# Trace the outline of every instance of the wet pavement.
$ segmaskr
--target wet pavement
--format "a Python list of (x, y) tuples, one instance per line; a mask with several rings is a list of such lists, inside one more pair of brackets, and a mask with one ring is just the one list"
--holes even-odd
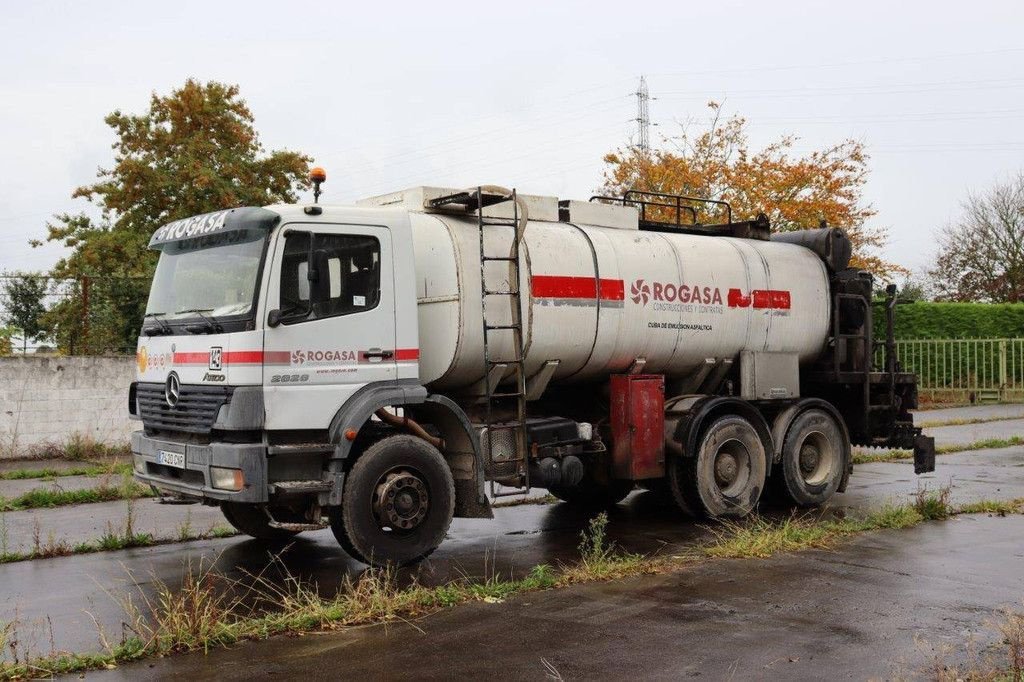
[(990, 404), (986, 405), (966, 406), (921, 410), (914, 410), (915, 422), (919, 423), (926, 422), (937, 422), (953, 420), (984, 419), (1015, 417), (1024, 418), (1024, 405), (1018, 404)]
[(133, 501), (124, 500), (19, 511), (0, 514), (0, 530), (3, 550), (11, 552), (29, 552), (35, 547), (37, 537), (42, 545), (74, 545), (81, 542), (98, 540), (104, 533), (123, 533), (130, 521), (132, 530), (137, 533), (147, 533), (158, 540), (179, 538), (184, 530), (188, 536), (208, 531), (215, 526), (228, 526), (219, 508), (196, 505), (160, 505), (155, 498), (144, 498)]
[(708, 562), (675, 573), (520, 595), (502, 604), (471, 603), (418, 620), (303, 637), (280, 637), (198, 655), (172, 657), (87, 676), (120, 679), (246, 680), (272, 676), (304, 680), (363, 679), (678, 679), (686, 677), (739, 680), (782, 678), (794, 680), (894, 678), (922, 673), (944, 645), (957, 651), (945, 660), (962, 660), (969, 639), (981, 650), (998, 639), (985, 624), (1002, 607), (1020, 608), (1024, 585), (1024, 517), (969, 516), (908, 529), (864, 534), (834, 551), (809, 551), (761, 560)]
[[(358, 575), (366, 567), (350, 558), (339, 548), (328, 530), (304, 534), (274, 561), (271, 554), (278, 550), (241, 537), (0, 565), (0, 582), (8, 598), (0, 605), (0, 621), (18, 618), (23, 642), (36, 641), (47, 652), (51, 635), (57, 649), (79, 651), (99, 648), (98, 627), (115, 641), (122, 631), (124, 611), (119, 599), (129, 594), (151, 598), (160, 582), (177, 587), (186, 573), (210, 568), (230, 579), (245, 582), (256, 573), (278, 582), (287, 574), (317, 585), (323, 595), (333, 594), (346, 577)], [(526, 505), (496, 509), (494, 520), (455, 519), (446, 541), (425, 563), (399, 576), (404, 580), (416, 579), (431, 586), (461, 577), (520, 576), (537, 564), (576, 561), (579, 535), (592, 515), (564, 504)], [(954, 502), (978, 499), (1008, 499), (1024, 497), (1024, 447), (942, 456), (938, 473), (915, 477), (910, 462), (878, 463), (857, 466), (847, 493), (836, 497), (834, 507), (864, 509), (905, 501), (924, 485), (934, 489), (951, 483)], [(677, 552), (710, 532), (650, 493), (637, 492), (610, 513), (608, 532), (611, 539), (625, 550), (644, 553)], [(142, 504), (158, 506), (148, 499)]]
[(28, 479), (0, 480), (0, 498), (14, 498), (36, 489), (42, 489), (56, 491), (69, 491), (93, 488), (105, 485), (116, 487), (121, 485), (125, 479), (118, 475), (105, 475), (103, 476), (62, 476), (45, 479)]
[(1013, 419), (974, 424), (927, 428), (925, 433), (935, 437), (937, 447), (943, 447), (968, 444), (989, 439), (1009, 439), (1015, 437), (1024, 437), (1024, 419)]
[[(20, 641), (38, 654), (49, 653), (52, 644), (57, 650), (84, 651), (100, 649), (99, 629), (113, 642), (121, 636), (124, 618), (123, 596), (151, 598), (160, 582), (177, 587), (188, 571), (212, 569), (232, 580), (247, 581), (252, 574), (262, 573), (273, 581), (281, 581), (285, 574), (316, 584), (323, 595), (333, 594), (346, 577), (357, 575), (366, 568), (345, 555), (328, 531), (302, 534), (291, 547), (272, 560), (280, 550), (240, 537), (0, 565), (0, 584), (4, 598), (0, 603), (0, 621), (18, 620)], [(495, 520), (456, 520), (440, 549), (413, 571), (405, 571), (400, 578), (438, 585), (459, 577), (520, 576), (537, 564), (575, 561), (580, 533), (592, 515), (561, 504), (520, 506), (497, 509)], [(954, 502), (1024, 497), (1024, 447), (954, 454), (939, 457), (937, 473), (916, 477), (909, 461), (858, 465), (846, 493), (835, 498), (833, 507), (863, 509), (904, 501), (924, 486), (936, 488), (950, 483)], [(707, 536), (708, 531), (649, 493), (639, 492), (612, 511), (608, 530), (610, 538), (626, 550), (645, 553), (673, 552)], [(7, 542), (22, 542), (33, 535), (37, 519), (44, 543), (49, 532), (74, 542), (97, 537), (111, 524), (115, 529), (125, 523), (125, 501), (4, 514)], [(196, 532), (224, 522), (217, 508), (156, 505), (154, 500), (138, 500), (134, 506), (136, 529), (172, 538), (188, 514)], [(1013, 422), (980, 424), (987, 439), (993, 425)], [(811, 618), (806, 627), (819, 628)]]

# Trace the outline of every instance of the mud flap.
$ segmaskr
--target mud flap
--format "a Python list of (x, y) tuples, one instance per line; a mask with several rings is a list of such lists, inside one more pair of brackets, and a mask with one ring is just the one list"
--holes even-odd
[(914, 466), (915, 474), (919, 474), (931, 472), (935, 471), (935, 442), (933, 437), (918, 434), (914, 438)]

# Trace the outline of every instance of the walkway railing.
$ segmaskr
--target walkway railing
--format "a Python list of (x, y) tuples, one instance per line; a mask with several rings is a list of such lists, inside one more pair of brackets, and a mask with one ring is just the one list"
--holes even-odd
[[(1008, 339), (950, 339), (896, 340), (897, 355), (904, 371), (912, 371), (918, 375), (920, 397), (927, 400), (946, 402), (1024, 402), (1024, 338)], [(883, 348), (878, 348), (875, 363), (883, 363)]]

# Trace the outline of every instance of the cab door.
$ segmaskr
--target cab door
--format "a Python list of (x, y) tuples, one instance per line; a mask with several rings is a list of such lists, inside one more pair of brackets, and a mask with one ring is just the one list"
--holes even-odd
[(310, 224), (288, 224), (273, 247), (264, 336), (264, 380), (267, 429), (326, 429), (340, 407), (359, 389), (369, 383), (396, 379), (394, 275), (390, 231), (383, 226)]

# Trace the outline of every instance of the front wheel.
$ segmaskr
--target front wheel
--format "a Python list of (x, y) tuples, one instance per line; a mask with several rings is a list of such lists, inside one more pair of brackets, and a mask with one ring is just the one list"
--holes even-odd
[(397, 435), (385, 438), (373, 444), (357, 460), (345, 480), (341, 507), (331, 518), (332, 531), (342, 548), (359, 561), (376, 566), (393, 565), (402, 566), (421, 560), (434, 551), (444, 538), (454, 514), (454, 482), (450, 469), (440, 452), (427, 442), (409, 435)]

